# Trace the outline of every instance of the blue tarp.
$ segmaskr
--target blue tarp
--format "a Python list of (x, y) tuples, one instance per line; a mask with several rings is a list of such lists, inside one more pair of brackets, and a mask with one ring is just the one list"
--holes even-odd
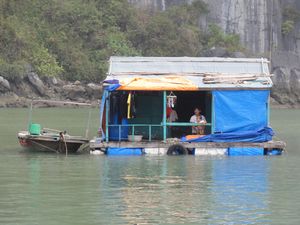
[(113, 80), (106, 80), (102, 83), (110, 84), (107, 86), (105, 86), (105, 90), (110, 91), (110, 92), (113, 91), (117, 90), (121, 85), (119, 84), (119, 80), (115, 79), (111, 79)]
[(112, 84), (108, 86), (107, 85), (106, 90), (111, 92), (116, 90), (122, 85), (118, 84)]
[[(109, 138), (111, 141), (115, 141), (128, 140), (129, 127), (127, 126), (121, 127), (121, 129), (117, 126), (113, 126), (109, 128)], [(118, 123), (118, 115), (115, 115), (111, 124), (117, 125)], [(128, 120), (123, 118), (121, 122), (122, 125), (126, 125), (128, 124)], [(120, 134), (119, 133), (120, 130)]]
[(228, 155), (231, 156), (251, 156), (264, 155), (264, 148), (247, 147), (230, 147), (228, 150)]
[(268, 111), (267, 107), (268, 102), (269, 90), (225, 90), (221, 91), (213, 91), (214, 105), (214, 115), (215, 125), (214, 132), (217, 133), (239, 132), (242, 131), (257, 131), (262, 129), (268, 125)]
[(206, 135), (206, 136), (199, 138), (191, 139), (187, 140), (184, 136), (181, 140), (183, 142), (264, 142), (272, 140), (272, 135), (273, 137), (274, 133), (272, 129), (268, 127), (266, 127), (262, 129), (257, 131), (247, 131), (233, 132), (214, 134)]
[[(102, 134), (102, 138), (104, 141), (105, 137), (105, 133), (102, 128), (103, 116), (105, 112), (104, 111), (106, 103), (107, 98), (109, 95), (108, 93), (115, 90), (119, 87), (121, 86), (116, 79), (112, 81), (107, 83), (111, 83), (110, 85), (105, 87), (103, 91), (101, 103), (100, 108), (100, 125), (99, 130), (100, 130)], [(123, 131), (122, 133), (124, 133)]]
[(108, 96), (108, 92), (105, 88), (102, 95), (102, 98), (100, 106), (100, 124), (99, 129), (101, 132), (103, 141), (105, 138), (105, 134), (102, 128), (102, 124), (103, 120), (104, 110), (106, 102), (106, 100)]
[(122, 156), (131, 155), (142, 155), (142, 149), (140, 148), (119, 148), (115, 147), (117, 148), (108, 148), (106, 152), (107, 155), (124, 155)]
[(214, 105), (214, 115), (213, 115), (215, 123), (214, 133), (203, 137), (190, 140), (188, 140), (183, 136), (182, 141), (186, 142), (264, 142), (272, 140), (274, 134), (272, 129), (268, 127), (268, 99), (270, 91), (268, 90), (223, 90), (221, 91), (213, 91)]

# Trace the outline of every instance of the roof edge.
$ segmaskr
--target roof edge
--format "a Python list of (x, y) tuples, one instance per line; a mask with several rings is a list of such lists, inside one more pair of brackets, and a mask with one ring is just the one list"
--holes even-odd
[(234, 58), (214, 57), (146, 57), (134, 56), (130, 57), (120, 56), (111, 56), (109, 60), (111, 62), (153, 62), (157, 61), (174, 62), (237, 62), (260, 63), (270, 63), (270, 61), (266, 58)]

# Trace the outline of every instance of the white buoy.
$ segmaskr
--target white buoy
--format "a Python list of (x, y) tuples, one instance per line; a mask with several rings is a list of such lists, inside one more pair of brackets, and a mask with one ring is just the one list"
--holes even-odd
[(90, 154), (93, 155), (102, 155), (105, 153), (102, 151), (98, 150), (94, 150), (92, 151), (91, 149)]

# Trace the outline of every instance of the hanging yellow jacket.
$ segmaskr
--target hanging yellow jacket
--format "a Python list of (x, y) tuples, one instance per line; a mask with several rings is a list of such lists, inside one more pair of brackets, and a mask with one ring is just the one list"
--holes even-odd
[(131, 117), (131, 91), (128, 95), (127, 104), (127, 119), (130, 119)]

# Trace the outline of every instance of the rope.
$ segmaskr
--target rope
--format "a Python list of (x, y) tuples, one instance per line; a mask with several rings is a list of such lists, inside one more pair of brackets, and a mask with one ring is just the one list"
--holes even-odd
[(86, 129), (85, 138), (88, 138), (90, 125), (91, 116), (91, 112), (92, 108), (90, 108), (88, 118), (87, 125)]
[(60, 138), (61, 136), (60, 141), (61, 139), (64, 143), (66, 156), (68, 155), (68, 150), (67, 146), (63, 132), (60, 132)]
[(53, 151), (57, 153), (60, 153), (54, 149), (51, 148), (45, 145), (44, 145), (32, 140), (30, 140), (31, 142), (35, 144), (43, 147), (51, 151)]

